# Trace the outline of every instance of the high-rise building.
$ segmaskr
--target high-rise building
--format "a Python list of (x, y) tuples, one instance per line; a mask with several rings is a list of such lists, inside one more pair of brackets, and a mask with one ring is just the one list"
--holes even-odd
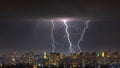
[(106, 52), (102, 51), (102, 57), (105, 57), (105, 53)]
[(44, 52), (44, 57), (42, 58), (47, 59), (47, 54), (48, 53)]

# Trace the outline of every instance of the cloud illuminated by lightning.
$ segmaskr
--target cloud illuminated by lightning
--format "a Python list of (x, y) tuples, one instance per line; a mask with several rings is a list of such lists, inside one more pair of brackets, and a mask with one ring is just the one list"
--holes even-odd
[(72, 46), (73, 48), (72, 43), (70, 39), (70, 35), (68, 31), (68, 29), (67, 20), (63, 20), (65, 26), (65, 30), (69, 44), (69, 47), (70, 53), (74, 53), (74, 48), (73, 50)]
[(52, 52), (56, 51), (55, 50), (55, 46), (54, 37), (54, 26), (55, 28), (54, 23), (52, 19), (51, 23), (52, 23), (51, 33), (52, 45)]
[(87, 20), (85, 23), (86, 26), (85, 27), (83, 30), (83, 31), (80, 38), (77, 43), (77, 46), (80, 52), (82, 51), (79, 44), (80, 44), (80, 43), (83, 39), (83, 37), (85, 33), (88, 28), (88, 24), (90, 21), (91, 20)]

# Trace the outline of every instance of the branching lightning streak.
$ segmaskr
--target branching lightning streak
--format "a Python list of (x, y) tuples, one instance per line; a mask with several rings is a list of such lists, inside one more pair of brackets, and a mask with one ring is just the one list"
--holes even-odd
[(78, 48), (80, 52), (82, 51), (79, 44), (80, 44), (80, 43), (83, 39), (83, 37), (85, 33), (88, 28), (88, 25), (89, 21), (88, 19), (85, 23), (86, 26), (85, 27), (83, 30), (83, 31), (80, 38), (77, 43)]
[(67, 39), (69, 43), (69, 47), (70, 53), (74, 53), (74, 49), (72, 48), (72, 44), (70, 39), (70, 35), (68, 31), (68, 26), (66, 20), (64, 20), (65, 30), (67, 37)]
[(53, 19), (51, 23), (52, 23), (51, 33), (52, 45), (52, 52), (56, 51), (55, 50), (55, 46), (54, 35), (54, 26), (55, 28), (54, 24)]

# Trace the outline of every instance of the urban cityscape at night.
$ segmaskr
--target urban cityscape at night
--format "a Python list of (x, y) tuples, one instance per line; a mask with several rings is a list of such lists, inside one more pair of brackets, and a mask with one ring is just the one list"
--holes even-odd
[(108, 51), (103, 52), (105, 51), (103, 51), (98, 53), (96, 52), (91, 52), (93, 53), (87, 52), (85, 53), (81, 52), (80, 54), (72, 53), (68, 55), (64, 54), (56, 53), (57, 52), (51, 53), (49, 53), (45, 52), (41, 54), (36, 54), (32, 52), (27, 53), (22, 55), (17, 55), (16, 53), (12, 53), (4, 55), (3, 54), (0, 58), (0, 67), (3, 68), (17, 68), (15, 67), (20, 68), (111, 68), (111, 67), (115, 68), (119, 68), (120, 66), (119, 67), (120, 59), (120, 54), (117, 52), (112, 52), (108, 50)]
[(54, 0), (34, 1), (30, 0), (32, 1), (0, 1), (0, 68), (120, 68), (120, 6), (119, 1), (106, 1), (76, 0)]

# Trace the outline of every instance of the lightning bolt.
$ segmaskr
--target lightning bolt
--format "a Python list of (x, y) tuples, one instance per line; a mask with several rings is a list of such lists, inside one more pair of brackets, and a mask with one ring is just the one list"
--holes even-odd
[(67, 22), (66, 20), (62, 21), (64, 22), (66, 35), (67, 35), (67, 39), (69, 43), (69, 47), (70, 53), (74, 53), (74, 48), (73, 50), (72, 46), (73, 48), (72, 43), (70, 39), (70, 35), (68, 31), (68, 27)]
[(51, 33), (52, 45), (52, 51), (54, 54), (55, 49), (55, 45), (54, 36), (54, 28), (55, 26), (53, 20), (51, 22), (52, 24)]
[(80, 43), (83, 39), (85, 33), (88, 28), (88, 24), (90, 20), (87, 20), (85, 23), (86, 26), (85, 27), (83, 30), (83, 31), (80, 38), (77, 43), (77, 46), (80, 52), (82, 51), (79, 44), (80, 44)]

